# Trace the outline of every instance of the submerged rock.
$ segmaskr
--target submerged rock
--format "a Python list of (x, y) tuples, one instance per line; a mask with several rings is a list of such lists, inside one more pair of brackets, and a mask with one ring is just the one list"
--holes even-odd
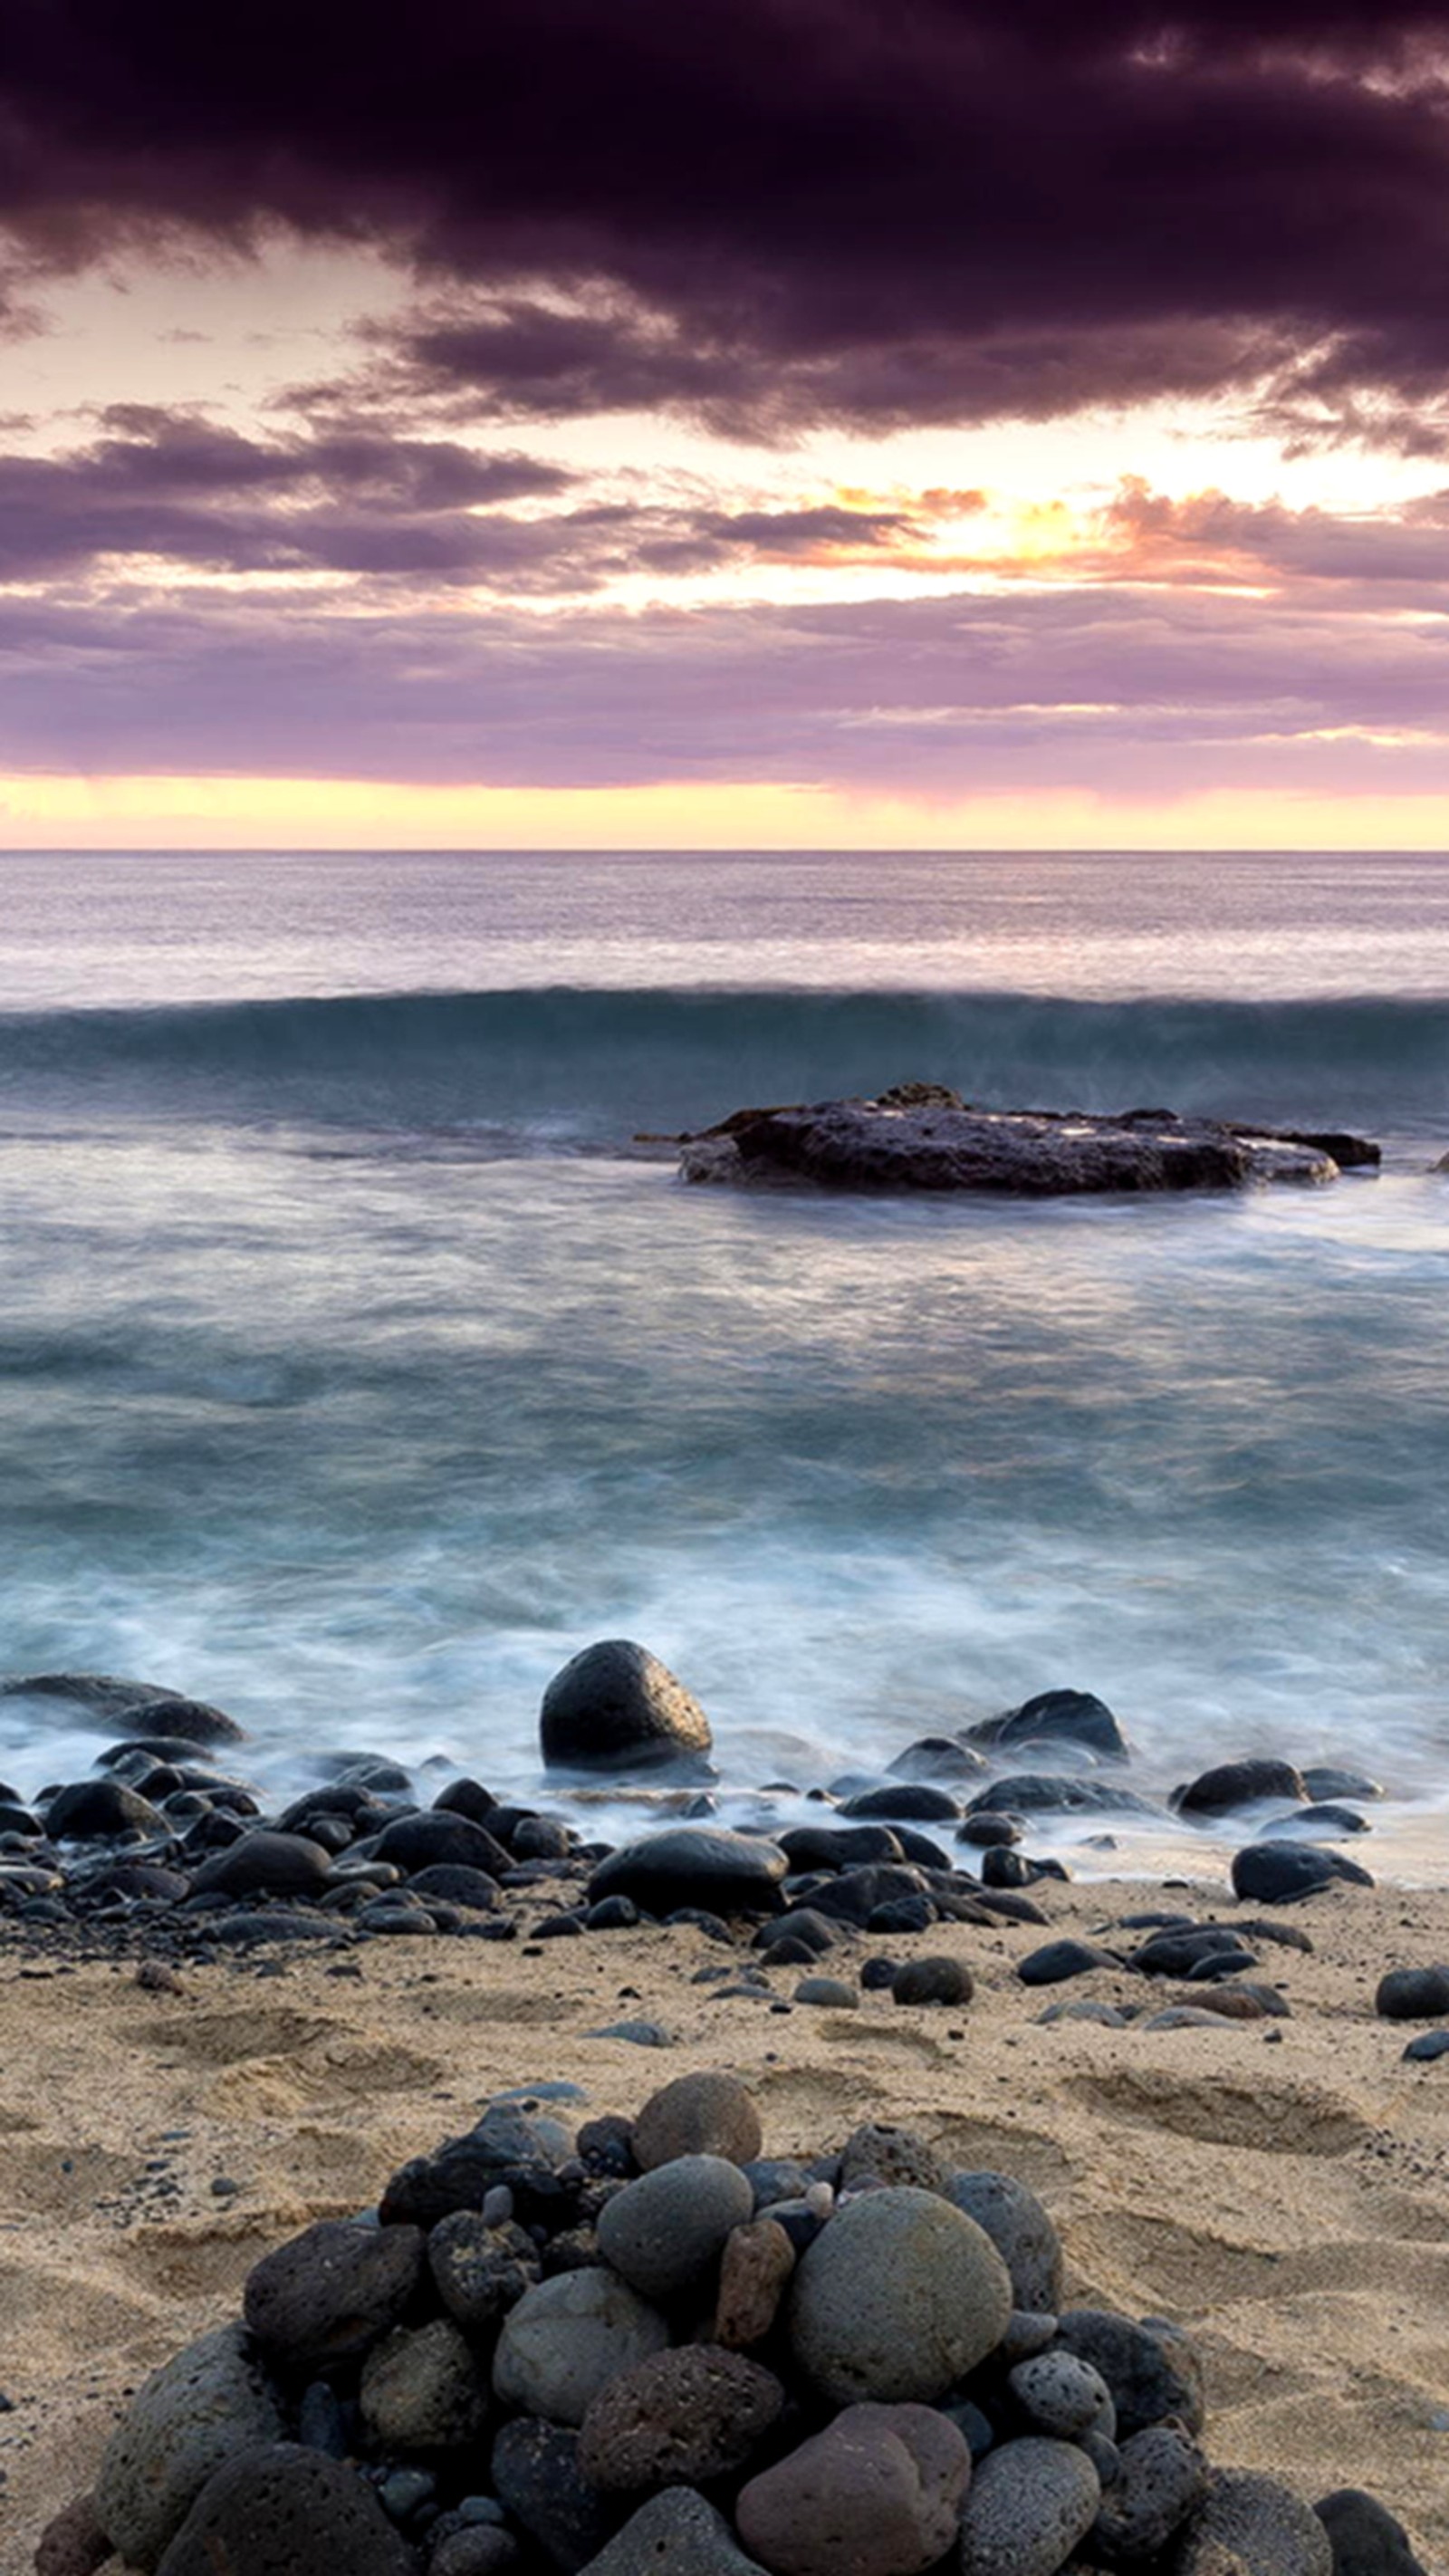
[(548, 1767), (627, 1770), (669, 1764), (703, 1769), (712, 1744), (710, 1724), (702, 1708), (676, 1676), (650, 1650), (629, 1640), (604, 1640), (585, 1648), (555, 1675), (544, 1693), (540, 1721), (542, 1755)]
[(1345, 1164), (1377, 1160), (1377, 1147), (1349, 1136), (1313, 1137), (1148, 1109), (1107, 1117), (1086, 1113), (985, 1109), (934, 1089), (903, 1086), (893, 1094), (735, 1113), (718, 1127), (682, 1141), (679, 1172), (686, 1181), (743, 1185), (806, 1183), (844, 1189), (926, 1191), (980, 1190), (1036, 1195), (1235, 1188), (1266, 1181), (1319, 1182), (1334, 1179)]

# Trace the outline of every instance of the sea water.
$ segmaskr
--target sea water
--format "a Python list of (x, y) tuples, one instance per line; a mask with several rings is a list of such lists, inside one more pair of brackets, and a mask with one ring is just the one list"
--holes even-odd
[[(1100, 1692), (1140, 1747), (1135, 1784), (1150, 1792), (1240, 1751), (1347, 1761), (1388, 1783), (1374, 1848), (1413, 1876), (1443, 1875), (1438, 1826), (1449, 1797), (1449, 1442), (1446, 1438), (1449, 1090), (1449, 861), (1398, 856), (275, 854), (0, 857), (1, 1664), (12, 1672), (84, 1667), (134, 1675), (226, 1706), (252, 1733), (247, 1771), (289, 1786), (328, 1748), (358, 1747), (536, 1792), (538, 1699), (551, 1673), (595, 1637), (635, 1636), (673, 1665), (712, 1717), (727, 1821), (798, 1813), (760, 1785), (872, 1773), (905, 1745), (1063, 1684)], [(688, 1188), (639, 1136), (702, 1124), (744, 1104), (867, 1092), (917, 1077), (1001, 1106), (1170, 1107), (1361, 1130), (1384, 1141), (1382, 1170), (1322, 1188), (1094, 1202), (894, 1201)], [(55, 1703), (0, 1699), (0, 1772), (26, 1793), (87, 1766), (99, 1743)], [(1085, 1865), (1132, 1866), (1135, 1829), (1116, 1825)]]

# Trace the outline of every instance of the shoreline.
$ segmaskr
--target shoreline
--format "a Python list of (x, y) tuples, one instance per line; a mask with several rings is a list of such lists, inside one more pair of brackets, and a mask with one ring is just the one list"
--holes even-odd
[[(0, 1932), (0, 2062), (4, 2065), (0, 2264), (23, 2334), (6, 2353), (0, 2445), (17, 2568), (25, 2566), (44, 2522), (86, 2486), (125, 2390), (185, 2341), (230, 2314), (250, 2265), (312, 2218), (365, 2206), (401, 2159), (468, 2125), (487, 2095), (517, 2084), (580, 2083), (590, 2112), (633, 2112), (659, 2083), (698, 2066), (729, 2066), (757, 2092), (770, 2152), (785, 2153), (874, 2115), (917, 2127), (965, 2161), (1016, 2172), (1043, 2196), (1063, 2231), (1073, 2294), (1189, 2324), (1205, 2352), (1217, 2458), (1284, 2476), (1308, 2499), (1342, 2484), (1369, 2487), (1403, 2520), (1435, 2576), (1449, 2561), (1449, 2370), (1442, 2319), (1449, 2282), (1449, 2066), (1403, 2062), (1415, 2025), (1377, 2019), (1373, 1993), (1383, 1970), (1449, 1958), (1449, 1892), (1333, 1887), (1277, 1917), (1314, 1947), (1264, 1947), (1257, 1975), (1279, 1989), (1289, 2017), (1151, 2029), (1152, 2014), (1184, 1991), (1111, 1965), (1044, 1992), (1022, 1984), (1016, 1966), (1046, 1939), (1095, 1937), (1145, 1907), (1141, 1880), (1036, 1887), (1046, 1924), (946, 1922), (896, 1937), (852, 1931), (822, 1965), (850, 1978), (870, 1955), (953, 1957), (972, 1971), (969, 2005), (904, 2007), (870, 1990), (848, 2011), (792, 2001), (803, 1971), (681, 1923), (560, 1941), (376, 1939), (361, 1947), (290, 1945), (199, 1961), (50, 1958)], [(1146, 2005), (1126, 2027), (1037, 2017), (1061, 2001)], [(622, 2016), (662, 2024), (668, 2047), (591, 2035)], [(1210, 1911), (1219, 1888), (1176, 1881), (1162, 1910)]]

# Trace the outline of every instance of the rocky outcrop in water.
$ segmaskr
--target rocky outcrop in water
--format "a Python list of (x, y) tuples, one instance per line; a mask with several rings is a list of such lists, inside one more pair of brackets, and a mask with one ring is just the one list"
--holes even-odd
[(1232, 1189), (1265, 1182), (1324, 1182), (1350, 1167), (1377, 1164), (1379, 1147), (1349, 1134), (1274, 1130), (1240, 1122), (1181, 1117), (1167, 1109), (1135, 1109), (1114, 1117), (1071, 1111), (989, 1109), (966, 1103), (943, 1086), (905, 1083), (877, 1097), (735, 1112), (716, 1127), (680, 1140), (680, 1172), (685, 1181), (756, 1187), (806, 1184), (857, 1191), (983, 1191), (1028, 1196)]

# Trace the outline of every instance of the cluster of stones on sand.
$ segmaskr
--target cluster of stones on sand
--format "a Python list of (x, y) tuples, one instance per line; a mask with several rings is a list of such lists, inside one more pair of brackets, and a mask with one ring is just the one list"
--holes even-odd
[(573, 2132), (557, 2115), (577, 2090), (563, 2081), (490, 2102), (475, 2127), (394, 2173), (374, 2210), (315, 2224), (256, 2263), (239, 2319), (172, 2357), (138, 2392), (111, 2437), (94, 2495), (68, 2508), (39, 2550), (41, 2576), (96, 2569), (113, 2547), (144, 2576), (673, 2576), (1050, 2576), (1066, 2568), (1168, 2576), (1410, 2576), (1419, 2564), (1388, 2510), (1352, 2488), (1310, 2506), (1279, 2478), (1211, 2466), (1203, 2447), (1203, 2369), (1190, 2338), (1170, 2323), (1066, 2303), (1062, 2244), (1041, 2199), (1010, 2173), (956, 2169), (920, 2135), (875, 2124), (809, 2161), (765, 2157), (756, 2104), (738, 2079), (715, 2072), (680, 2076), (629, 2118), (593, 2117)]

